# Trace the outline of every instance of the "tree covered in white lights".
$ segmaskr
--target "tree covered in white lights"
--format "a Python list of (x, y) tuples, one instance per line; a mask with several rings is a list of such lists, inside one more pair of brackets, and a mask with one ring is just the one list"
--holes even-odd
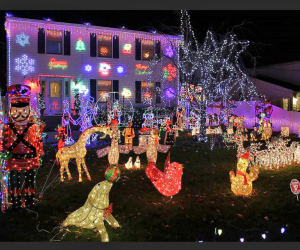
[[(176, 46), (173, 40), (166, 36), (168, 40), (167, 48), (163, 48), (162, 58), (158, 59), (157, 57), (151, 62), (149, 67), (152, 72), (158, 72), (159, 62), (168, 60), (178, 70), (180, 78), (180, 91), (178, 91), (170, 85), (171, 83), (161, 72), (162, 86), (161, 92), (165, 93), (168, 88), (173, 92), (173, 96), (177, 97), (182, 106), (188, 107), (191, 112), (196, 114), (196, 118), (200, 116), (200, 132), (203, 137), (206, 124), (206, 107), (215, 102), (220, 102), (224, 107), (230, 101), (234, 100), (243, 101), (250, 101), (251, 97), (255, 99), (260, 96), (256, 91), (255, 86), (245, 72), (242, 61), (241, 54), (245, 52), (250, 43), (249, 41), (240, 41), (233, 32), (229, 32), (223, 36), (218, 36), (211, 31), (207, 31), (203, 44), (199, 44), (196, 38), (190, 22), (190, 16), (186, 10), (182, 10), (180, 20), (180, 34), (181, 38), (180, 45)], [(150, 74), (148, 78), (154, 78)]]

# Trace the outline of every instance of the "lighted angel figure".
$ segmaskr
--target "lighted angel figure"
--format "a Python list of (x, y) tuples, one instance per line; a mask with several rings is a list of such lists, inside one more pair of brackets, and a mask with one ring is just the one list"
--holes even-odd
[(119, 153), (127, 154), (130, 152), (129, 148), (124, 146), (118, 145), (118, 142), (119, 144), (121, 138), (120, 136), (120, 132), (118, 129), (118, 121), (114, 119), (112, 120), (111, 121), (111, 128), (113, 130), (109, 132), (110, 138), (111, 136), (111, 146), (98, 150), (97, 149), (97, 154), (98, 158), (104, 157), (107, 153), (108, 155), (108, 160), (110, 165), (114, 165), (118, 166), (119, 157)]
[(157, 137), (155, 134), (155, 129), (151, 129), (150, 131), (150, 135), (148, 139), (148, 144), (147, 144), (140, 146), (134, 146), (133, 149), (135, 153), (136, 154), (140, 154), (146, 152), (148, 162), (150, 161), (156, 164), (157, 158), (157, 151), (164, 153), (167, 153), (170, 147), (170, 145), (164, 145), (156, 144), (156, 140), (160, 141), (160, 137), (156, 138)]
[(112, 202), (109, 206), (109, 194), (114, 182), (116, 182), (119, 180), (121, 172), (117, 167), (110, 167), (105, 171), (105, 176), (106, 180), (96, 184), (89, 194), (87, 199), (84, 205), (69, 215), (66, 219), (62, 224), (63, 227), (72, 226), (72, 225), (83, 228), (88, 229), (92, 229), (96, 228), (100, 233), (102, 242), (108, 242), (109, 240), (108, 234), (105, 227), (104, 222), (105, 221), (114, 228), (120, 228), (119, 224), (112, 214)]
[(252, 182), (256, 180), (258, 178), (259, 170), (259, 166), (257, 165), (252, 167), (249, 174), (246, 171), (248, 167), (249, 160), (249, 156), (250, 154), (248, 150), (245, 154), (238, 156), (239, 157), (237, 165), (237, 167), (236, 176), (233, 171), (229, 171), (231, 185), (231, 189), (235, 195), (240, 196), (248, 196), (252, 194), (252, 191), (253, 187)]

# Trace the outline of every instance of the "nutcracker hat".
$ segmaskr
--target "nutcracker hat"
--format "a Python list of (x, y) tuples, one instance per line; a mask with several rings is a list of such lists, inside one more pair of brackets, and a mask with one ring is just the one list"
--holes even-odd
[(31, 87), (26, 85), (19, 84), (15, 84), (15, 85), (8, 86), (8, 96), (12, 107), (24, 107), (29, 105), (30, 101), (31, 91)]
[(118, 120), (114, 119), (112, 121), (111, 119), (111, 124), (118, 124)]

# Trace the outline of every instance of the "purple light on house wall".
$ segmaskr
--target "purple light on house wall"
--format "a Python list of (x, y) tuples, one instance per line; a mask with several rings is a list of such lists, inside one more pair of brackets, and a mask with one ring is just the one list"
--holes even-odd
[(120, 66), (118, 67), (117, 68), (117, 72), (121, 74), (124, 73), (124, 67)]
[(175, 90), (171, 87), (168, 87), (165, 91), (165, 96), (170, 99), (173, 98), (174, 98), (175, 94)]
[(84, 71), (91, 72), (92, 70), (92, 66), (88, 64), (86, 65), (85, 65), (84, 69), (86, 70)]
[(173, 46), (169, 45), (165, 48), (164, 53), (165, 55), (171, 58), (174, 56), (174, 52), (172, 47)]

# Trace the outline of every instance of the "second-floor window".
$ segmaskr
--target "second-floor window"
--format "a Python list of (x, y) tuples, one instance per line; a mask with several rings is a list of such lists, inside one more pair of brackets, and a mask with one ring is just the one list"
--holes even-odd
[(101, 57), (112, 58), (112, 36), (104, 35), (98, 35), (98, 57)]
[(153, 103), (154, 99), (155, 91), (154, 83), (148, 82), (142, 82), (142, 101), (145, 103)]
[(46, 53), (49, 54), (62, 54), (63, 33), (62, 31), (54, 30), (47, 30), (46, 33)]
[(142, 60), (149, 60), (149, 61), (154, 59), (154, 42), (151, 40), (142, 40)]

